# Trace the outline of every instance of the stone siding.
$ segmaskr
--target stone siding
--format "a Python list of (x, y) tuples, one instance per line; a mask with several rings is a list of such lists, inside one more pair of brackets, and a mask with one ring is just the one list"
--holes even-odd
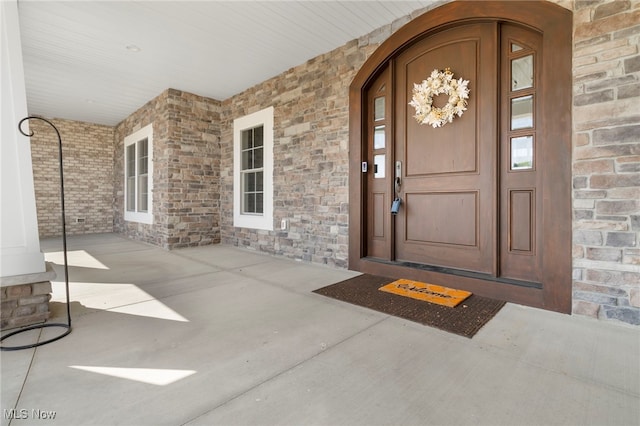
[(1, 287), (0, 290), (1, 315), (0, 326), (0, 330), (6, 330), (34, 324), (47, 320), (50, 316), (49, 303), (52, 289), (50, 281), (41, 282)]
[(640, 40), (640, 1), (577, 1), (574, 13), (574, 105), (573, 199), (574, 229), (573, 239), (574, 273), (574, 289), (573, 293), (574, 313), (603, 318), (610, 318), (640, 325), (640, 181), (640, 54), (638, 47)]
[[(61, 134), (63, 150), (66, 223), (67, 235), (113, 232), (113, 127), (66, 120), (52, 119)], [(59, 145), (54, 129), (41, 120), (30, 120), (30, 129), (34, 134), (31, 138), (31, 148), (39, 232), (41, 238), (62, 235), (59, 164)]]
[[(223, 103), (221, 146), (221, 170), (222, 238), (224, 242), (297, 259), (343, 267), (347, 267), (348, 229), (348, 88), (355, 71), (365, 58), (364, 52), (359, 50), (356, 41), (345, 48), (326, 54), (242, 93)], [(274, 106), (274, 211), (275, 231), (267, 231), (233, 227), (233, 120), (269, 106)], [(279, 226), (282, 219), (289, 220), (289, 230), (282, 231)]]
[[(354, 76), (371, 53), (387, 38), (412, 18), (407, 16), (332, 51), (310, 60), (223, 102), (221, 129), (221, 206), (222, 242), (296, 259), (345, 268), (348, 264), (348, 217), (349, 203), (348, 190), (349, 168), (349, 87)], [(267, 231), (233, 227), (233, 120), (270, 106), (274, 108), (274, 231)], [(279, 229), (282, 219), (288, 220), (288, 230)], [(414, 16), (421, 14), (422, 10), (415, 12)]]
[[(117, 126), (115, 132), (115, 186), (113, 186), (115, 230), (136, 239), (170, 249), (189, 246), (207, 245), (220, 242), (219, 147), (220, 102), (211, 99), (172, 89), (168, 89), (145, 105)], [(124, 137), (153, 122), (153, 225), (124, 221)]]

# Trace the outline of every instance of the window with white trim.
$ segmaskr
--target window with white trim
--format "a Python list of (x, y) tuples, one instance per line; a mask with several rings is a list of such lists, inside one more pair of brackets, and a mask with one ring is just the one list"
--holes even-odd
[(124, 220), (151, 224), (153, 223), (152, 207), (153, 169), (152, 153), (153, 151), (153, 133), (152, 124), (150, 124), (126, 137), (124, 141), (125, 157), (124, 177), (125, 181), (124, 188)]
[(234, 120), (234, 226), (267, 230), (273, 230), (273, 106)]

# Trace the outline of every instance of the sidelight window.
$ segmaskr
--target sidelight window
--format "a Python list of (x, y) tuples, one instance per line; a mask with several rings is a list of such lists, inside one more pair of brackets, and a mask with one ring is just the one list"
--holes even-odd
[(510, 70), (509, 112), (510, 116), (509, 132), (510, 150), (510, 171), (525, 171), (534, 169), (535, 147), (535, 104), (536, 100), (535, 69), (535, 56), (531, 49), (522, 44), (512, 42), (509, 54)]
[[(385, 111), (386, 103), (385, 96), (379, 96), (374, 98), (373, 105), (373, 120), (374, 124), (373, 129), (373, 153), (374, 179), (383, 179), (387, 176), (385, 172), (386, 166), (386, 118)], [(386, 86), (382, 86), (379, 92), (384, 92)]]

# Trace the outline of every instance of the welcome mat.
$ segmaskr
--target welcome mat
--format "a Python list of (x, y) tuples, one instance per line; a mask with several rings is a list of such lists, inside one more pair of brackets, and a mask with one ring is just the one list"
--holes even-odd
[(506, 303), (473, 294), (454, 308), (430, 303), (382, 291), (378, 289), (396, 280), (368, 274), (364, 274), (314, 291), (315, 293), (398, 317), (430, 326), (449, 332), (470, 338), (474, 336)]
[(467, 291), (454, 289), (437, 285), (404, 279), (400, 279), (379, 288), (379, 290), (423, 301), (450, 307), (455, 307), (470, 296), (472, 293)]

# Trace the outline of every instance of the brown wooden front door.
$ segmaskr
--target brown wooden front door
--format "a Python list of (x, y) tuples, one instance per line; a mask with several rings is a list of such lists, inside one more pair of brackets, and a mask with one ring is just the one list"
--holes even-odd
[[(518, 7), (503, 2), (455, 3), (413, 22), (405, 31), (400, 30), (377, 57), (370, 58), (372, 77), (358, 76), (352, 86), (352, 112), (360, 112), (360, 119), (352, 119), (352, 196), (362, 197), (362, 227), (351, 232), (350, 237), (362, 236), (360, 246), (351, 245), (350, 264), (355, 269), (384, 275), (427, 280), (434, 283), (468, 289), (476, 293), (566, 312), (570, 309), (570, 148), (568, 118), (570, 91), (570, 54), (570, 34), (563, 26), (568, 15), (556, 7), (537, 2), (523, 3)], [(469, 81), (470, 97), (465, 114), (438, 128), (417, 122), (411, 101), (414, 84), (419, 84), (434, 71), (449, 68), (455, 76)], [(397, 215), (391, 215), (392, 201), (399, 196), (403, 200)], [(542, 29), (532, 28), (542, 13), (548, 13)], [(506, 15), (510, 19), (474, 18), (484, 14)], [(448, 100), (446, 94), (434, 98), (434, 105), (440, 107)], [(459, 16), (459, 22), (446, 24), (447, 17)], [(420, 25), (437, 30), (420, 30)]]
[[(396, 220), (395, 233), (396, 260), (496, 274), (496, 214), (497, 200), (496, 174), (497, 156), (496, 142), (497, 110), (495, 24), (471, 24), (441, 32), (407, 49), (396, 61), (396, 101), (395, 158), (401, 170), (400, 193), (403, 203)], [(456, 78), (460, 77), (470, 81), (470, 90), (473, 95), (463, 116), (454, 118), (453, 122), (436, 128), (426, 124), (419, 124), (414, 118), (415, 110), (409, 103), (414, 85), (427, 78), (434, 69), (441, 70), (449, 67)], [(443, 94), (434, 99), (434, 105), (439, 106), (449, 98)]]

